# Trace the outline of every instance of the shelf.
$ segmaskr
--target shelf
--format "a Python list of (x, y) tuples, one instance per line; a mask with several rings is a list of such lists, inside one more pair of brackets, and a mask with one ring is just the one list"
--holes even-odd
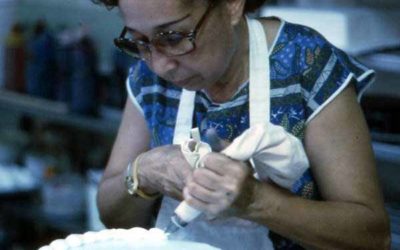
[[(17, 112), (39, 119), (62, 124), (80, 129), (92, 131), (105, 134), (113, 134), (117, 132), (121, 116), (122, 111), (106, 107), (100, 107), (99, 113), (103, 115), (99, 117), (91, 117), (83, 115), (71, 113), (69, 110), (68, 105), (65, 103), (38, 98), (5, 90), (0, 90), (0, 108), (4, 109), (8, 111)], [(104, 114), (112, 114), (107, 116)]]

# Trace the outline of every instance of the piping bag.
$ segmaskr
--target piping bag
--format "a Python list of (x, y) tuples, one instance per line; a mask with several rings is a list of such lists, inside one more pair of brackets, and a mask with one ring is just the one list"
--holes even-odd
[[(192, 138), (185, 142), (181, 146), (181, 150), (185, 158), (191, 166), (194, 169), (202, 167), (201, 158), (208, 153), (212, 151), (216, 152), (220, 152), (223, 148), (219, 138), (216, 133), (215, 129), (209, 129), (206, 133), (206, 138), (209, 143), (202, 142), (200, 137), (200, 133), (198, 128), (191, 129), (191, 134)], [(190, 206), (186, 201), (182, 201), (175, 210), (168, 225), (164, 231), (168, 235), (175, 232), (184, 227), (191, 221), (200, 215), (202, 212)]]
[[(194, 168), (198, 168), (203, 167), (201, 158), (211, 151), (220, 152), (233, 159), (243, 161), (248, 161), (254, 170), (254, 177), (259, 180), (265, 182), (272, 181), (279, 186), (290, 191), (295, 183), (309, 167), (309, 162), (303, 146), (300, 140), (289, 133), (287, 133), (283, 127), (270, 124), (256, 124), (243, 132), (242, 134), (233, 140), (230, 144), (219, 138), (215, 129), (208, 129), (205, 134), (206, 143), (201, 141), (198, 129), (191, 129), (192, 139), (185, 141), (181, 146), (182, 152), (189, 164)], [(172, 233), (184, 227), (191, 221), (201, 214), (201, 212), (191, 207), (184, 200), (176, 209), (169, 224), (166, 229), (166, 233)]]

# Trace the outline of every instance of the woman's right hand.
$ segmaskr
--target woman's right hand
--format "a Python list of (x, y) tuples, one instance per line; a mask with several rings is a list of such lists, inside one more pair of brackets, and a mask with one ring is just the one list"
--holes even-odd
[(141, 154), (140, 158), (137, 163), (138, 164), (139, 188), (149, 194), (160, 192), (165, 195), (172, 197), (179, 200), (183, 199), (182, 191), (186, 184), (186, 180), (190, 175), (192, 171), (190, 166), (181, 152), (179, 145), (167, 145), (165, 146), (158, 147)]

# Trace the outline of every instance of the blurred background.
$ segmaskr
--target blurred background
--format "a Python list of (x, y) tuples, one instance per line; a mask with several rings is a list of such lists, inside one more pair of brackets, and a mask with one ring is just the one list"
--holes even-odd
[[(110, 10), (93, 4), (90, 0), (0, 0), (0, 249), (35, 249), (57, 238), (63, 238), (70, 234), (103, 229), (95, 203), (97, 188), (119, 125), (123, 105), (126, 99), (125, 80), (129, 66), (135, 61), (113, 48), (112, 39), (119, 35), (123, 25), (117, 9)], [(361, 102), (370, 129), (386, 206), (391, 218), (393, 249), (400, 249), (400, 2), (396, 0), (271, 0), (254, 15), (265, 16), (279, 16), (288, 21), (304, 24), (315, 28), (332, 42), (377, 72), (377, 79), (374, 85), (367, 90)]]

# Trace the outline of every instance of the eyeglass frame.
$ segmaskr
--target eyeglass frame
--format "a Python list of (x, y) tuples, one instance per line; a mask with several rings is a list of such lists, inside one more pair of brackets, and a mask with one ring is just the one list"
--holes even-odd
[[(148, 42), (138, 39), (125, 38), (125, 36), (128, 31), (128, 27), (124, 26), (124, 27), (120, 34), (118, 38), (114, 38), (114, 44), (118, 49), (127, 54), (137, 59), (146, 60), (140, 53), (137, 53), (137, 57), (126, 52), (126, 47), (122, 44), (132, 44), (137, 47), (137, 51), (140, 52), (140, 50), (136, 44), (138, 43), (142, 46), (147, 49), (146, 53), (147, 52), (150, 56), (152, 51), (151, 48), (152, 47), (168, 57), (185, 55), (192, 52), (196, 49), (196, 45), (195, 41), (198, 33), (202, 25), (207, 18), (211, 10), (215, 5), (213, 1), (208, 5), (206, 10), (198, 22), (192, 30), (188, 32), (175, 31), (173, 30), (158, 33), (151, 39)], [(162, 52), (157, 48), (157, 44), (153, 42), (157, 37), (165, 36), (170, 34), (174, 34), (178, 33), (182, 35), (181, 41), (184, 39), (188, 39), (193, 45), (191, 49), (182, 53), (176, 54), (169, 54), (164, 51)]]

